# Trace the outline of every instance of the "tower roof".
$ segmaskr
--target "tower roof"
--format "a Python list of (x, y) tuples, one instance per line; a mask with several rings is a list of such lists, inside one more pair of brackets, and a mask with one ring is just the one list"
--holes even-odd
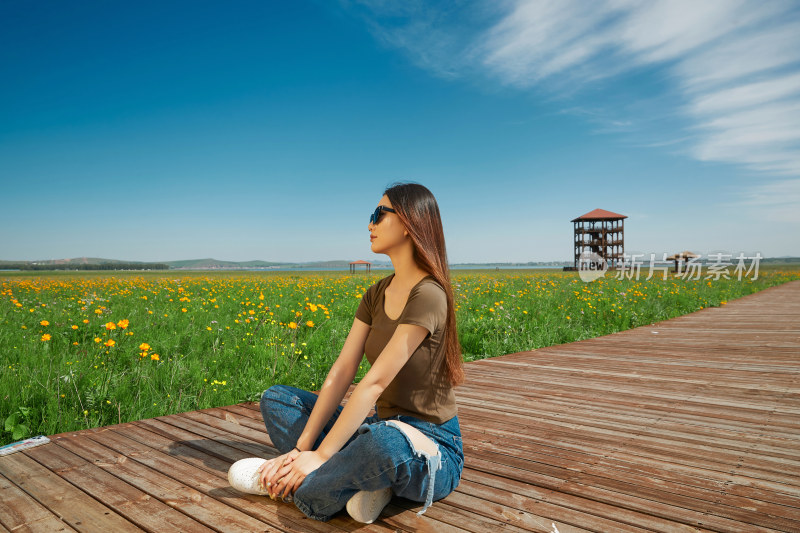
[(574, 222), (581, 220), (616, 220), (628, 218), (627, 216), (601, 209), (595, 209), (583, 215), (572, 220)]

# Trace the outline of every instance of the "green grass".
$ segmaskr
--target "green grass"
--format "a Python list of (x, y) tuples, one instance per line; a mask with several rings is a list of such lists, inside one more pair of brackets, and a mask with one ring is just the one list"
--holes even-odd
[[(363, 291), (389, 272), (351, 275), (342, 272), (264, 273), (221, 272), (73, 273), (4, 273), (0, 294), (0, 400), (1, 444), (32, 434), (51, 434), (256, 399), (272, 384), (290, 384), (309, 389), (318, 388), (342, 346)], [(800, 277), (799, 268), (762, 267), (758, 279), (680, 280), (617, 280), (612, 273), (592, 283), (583, 283), (576, 274), (553, 271), (454, 271), (459, 332), (466, 361), (490, 357), (588, 338), (655, 322), (725, 302)], [(369, 370), (364, 362), (359, 377)]]

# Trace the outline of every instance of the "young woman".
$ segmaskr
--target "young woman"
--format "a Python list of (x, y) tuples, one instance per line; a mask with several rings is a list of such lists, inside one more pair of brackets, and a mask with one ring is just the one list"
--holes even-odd
[[(424, 503), (421, 515), (433, 501), (446, 497), (458, 485), (463, 467), (463, 453), (453, 388), (464, 379), (443, 231), (438, 206), (431, 192), (420, 184), (407, 183), (389, 186), (369, 220), (371, 251), (388, 255), (396, 272), (372, 285), (362, 298), (344, 346), (317, 395), (292, 387), (276, 385), (263, 393), (261, 411), (272, 442), (282, 454), (272, 460), (246, 459), (233, 464), (228, 475), (232, 485), (239, 490), (291, 499), (304, 514), (318, 520), (327, 520), (344, 507), (355, 520), (372, 523), (393, 495)], [(354, 378), (364, 354), (372, 367), (358, 384), (343, 409), (340, 404)], [(376, 415), (367, 416), (375, 405)]]

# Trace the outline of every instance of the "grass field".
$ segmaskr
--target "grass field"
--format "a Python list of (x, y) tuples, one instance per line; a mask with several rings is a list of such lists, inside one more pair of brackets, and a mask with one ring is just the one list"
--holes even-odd
[[(309, 389), (318, 388), (342, 345), (364, 290), (389, 272), (351, 275), (340, 272), (314, 273), (170, 272), (134, 273), (49, 273), (3, 273), (0, 291), (0, 423), (0, 444), (35, 434), (51, 434), (256, 399), (270, 384), (290, 384)], [(574, 272), (546, 271), (453, 271), (459, 333), (466, 361), (589, 338), (655, 322), (711, 306), (723, 305), (729, 300), (800, 277), (798, 268), (762, 267), (757, 279), (660, 279), (616, 279), (613, 273), (591, 283), (583, 283)], [(364, 361), (359, 376), (368, 370)]]

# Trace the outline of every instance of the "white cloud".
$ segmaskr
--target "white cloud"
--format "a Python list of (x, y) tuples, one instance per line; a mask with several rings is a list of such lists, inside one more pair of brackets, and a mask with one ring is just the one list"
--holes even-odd
[(695, 98), (687, 109), (691, 114), (702, 115), (724, 113), (758, 106), (800, 95), (800, 73), (783, 76), (777, 76), (767, 80), (753, 83), (736, 85), (732, 87), (723, 89)]
[(728, 204), (733, 207), (746, 209), (758, 214), (769, 220), (779, 222), (800, 223), (800, 183), (800, 179), (784, 179), (751, 186), (743, 191), (743, 200)]
[(796, 17), (789, 18), (769, 25), (758, 26), (749, 30), (734, 34), (696, 55), (688, 55), (672, 68), (674, 72), (687, 92), (700, 91), (764, 73), (775, 75), (782, 69), (797, 63), (800, 55), (798, 48), (800, 41)]
[(599, 55), (610, 47), (611, 43), (606, 32), (596, 30), (613, 23), (616, 11), (613, 7), (599, 3), (576, 0), (538, 2), (518, 2), (508, 15), (480, 38), (484, 65), (503, 82), (524, 87), (536, 84), (549, 77), (566, 73), (571, 77), (591, 78), (600, 75), (600, 69), (594, 69), (590, 74), (584, 67), (590, 61), (596, 61)]
[(477, 60), (473, 55), (475, 39), (498, 14), (493, 3), (483, 4), (461, 0), (455, 0), (440, 6), (432, 7), (422, 0), (405, 0), (401, 2), (381, 0), (340, 0), (340, 2), (361, 16), (374, 36), (384, 44), (405, 51), (414, 64), (444, 78), (458, 77), (476, 69)]
[[(399, 25), (397, 14), (387, 18), (380, 4), (366, 1), (375, 33), (409, 53), (418, 64), (442, 76), (464, 76), (478, 72), (505, 85), (562, 96), (565, 92), (591, 94), (597, 81), (648, 70), (662, 73), (660, 86), (672, 108), (665, 110), (688, 124), (685, 131), (666, 130), (665, 135), (676, 139), (688, 134), (686, 153), (699, 160), (741, 165), (767, 176), (800, 176), (800, 8), (790, 1), (716, 0), (511, 0), (502, 2), (448, 4), (448, 9), (415, 8), (405, 12), (406, 22)], [(766, 197), (778, 201), (793, 186), (782, 180), (743, 192), (748, 199), (758, 198), (763, 207)], [(627, 128), (630, 117), (605, 118), (612, 132)], [(664, 141), (657, 139), (647, 144), (657, 146)], [(653, 108), (654, 114), (663, 113), (664, 109)]]

